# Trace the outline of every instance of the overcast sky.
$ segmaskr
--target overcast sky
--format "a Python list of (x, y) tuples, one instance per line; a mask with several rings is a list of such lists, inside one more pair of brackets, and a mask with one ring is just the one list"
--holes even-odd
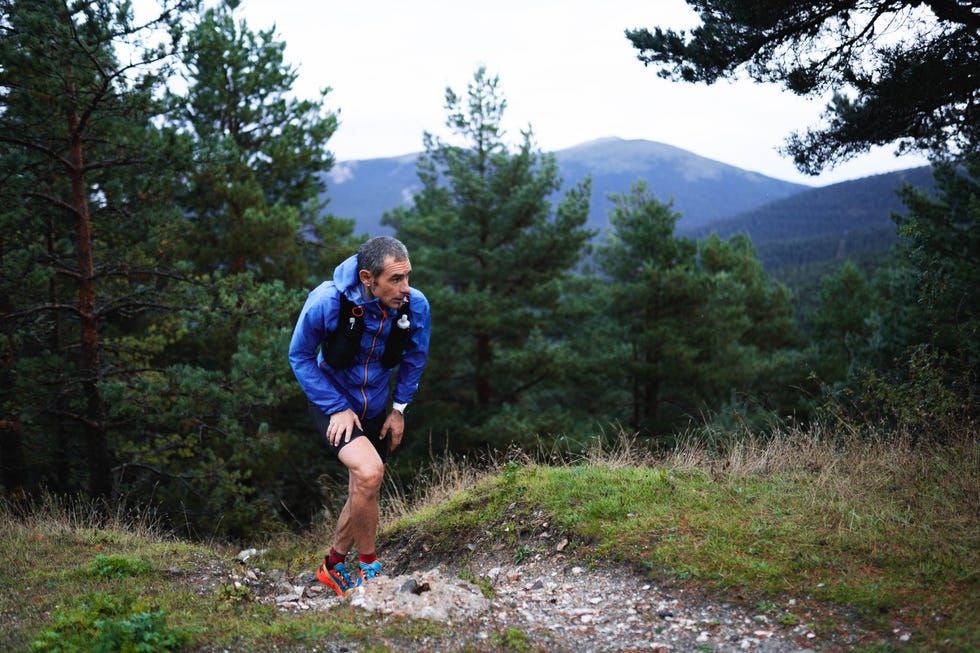
[(244, 0), (238, 12), (255, 32), (274, 26), (286, 46), (286, 62), (300, 67), (296, 95), (311, 97), (322, 87), (332, 87), (327, 104), (340, 114), (340, 127), (328, 145), (339, 161), (399, 155), (423, 150), (422, 132), (444, 133), (444, 92), (447, 86), (463, 94), (479, 65), (496, 75), (508, 104), (504, 125), (510, 138), (517, 139), (521, 129), (531, 126), (538, 147), (548, 152), (608, 136), (664, 142), (706, 157), (785, 180), (818, 185), (925, 164), (924, 157), (895, 158), (892, 147), (864, 155), (818, 177), (804, 176), (777, 150), (791, 132), (818, 124), (825, 100), (805, 100), (773, 86), (763, 86), (747, 81), (706, 86), (668, 82), (643, 66), (623, 32), (626, 28), (664, 26), (679, 28), (695, 26), (698, 19), (683, 0), (351, 0)]

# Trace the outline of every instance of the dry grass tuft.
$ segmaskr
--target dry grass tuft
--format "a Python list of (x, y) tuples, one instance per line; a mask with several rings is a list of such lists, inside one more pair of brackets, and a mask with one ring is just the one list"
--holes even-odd
[(157, 542), (172, 539), (173, 535), (167, 532), (157, 514), (150, 508), (129, 506), (124, 500), (115, 501), (93, 500), (70, 496), (66, 497), (45, 493), (34, 498), (21, 500), (13, 500), (0, 497), (0, 518), (9, 528), (42, 532), (50, 534), (100, 529), (127, 533), (150, 542)]
[(463, 456), (446, 452), (442, 457), (433, 457), (428, 465), (419, 470), (414, 486), (409, 490), (395, 481), (392, 476), (386, 476), (381, 498), (379, 528), (383, 529), (405, 516), (442, 503), (458, 493), (476, 485), (485, 478), (495, 476), (505, 463), (495, 456), (476, 463)]

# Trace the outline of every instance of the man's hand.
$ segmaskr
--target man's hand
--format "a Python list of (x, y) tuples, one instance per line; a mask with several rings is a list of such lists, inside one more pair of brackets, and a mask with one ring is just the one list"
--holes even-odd
[(404, 432), (404, 417), (402, 413), (396, 410), (392, 410), (385, 420), (381, 430), (380, 436), (383, 440), (390, 431), (391, 435), (390, 446), (389, 450), (394, 451), (401, 443)]
[(330, 418), (330, 422), (325, 435), (327, 440), (332, 446), (340, 445), (342, 437), (344, 443), (349, 442), (353, 431), (355, 427), (362, 430), (360, 422), (356, 414), (350, 408), (343, 411), (331, 414)]

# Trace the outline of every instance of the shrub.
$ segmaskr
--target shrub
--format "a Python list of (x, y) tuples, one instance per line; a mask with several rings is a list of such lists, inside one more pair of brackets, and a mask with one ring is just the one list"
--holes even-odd
[(190, 641), (187, 634), (167, 627), (163, 610), (151, 610), (140, 601), (136, 601), (131, 597), (118, 598), (97, 591), (80, 605), (56, 611), (53, 626), (41, 632), (31, 645), (32, 653), (72, 653), (83, 650), (95, 653), (146, 653), (177, 650)]

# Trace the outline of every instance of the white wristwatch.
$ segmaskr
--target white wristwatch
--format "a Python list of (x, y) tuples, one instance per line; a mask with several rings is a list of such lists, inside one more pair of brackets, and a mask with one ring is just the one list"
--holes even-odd
[(405, 410), (407, 406), (407, 403), (393, 403), (392, 405), (392, 409), (399, 412), (400, 413), (404, 414)]

